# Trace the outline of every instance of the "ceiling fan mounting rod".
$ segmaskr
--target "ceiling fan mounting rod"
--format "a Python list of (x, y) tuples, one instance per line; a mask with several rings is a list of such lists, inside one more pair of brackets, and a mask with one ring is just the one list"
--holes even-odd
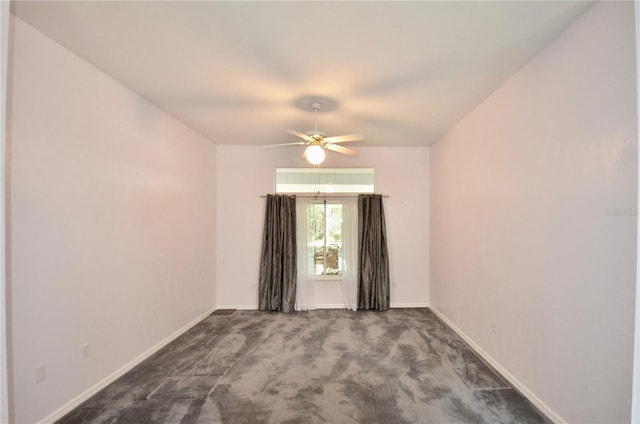
[(323, 105), (319, 102), (312, 102), (310, 105), (314, 111), (314, 135), (318, 135), (317, 122), (317, 117), (318, 111), (322, 106)]

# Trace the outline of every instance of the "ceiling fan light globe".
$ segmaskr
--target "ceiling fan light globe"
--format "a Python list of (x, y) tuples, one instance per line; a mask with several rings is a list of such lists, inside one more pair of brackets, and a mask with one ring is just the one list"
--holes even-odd
[(322, 147), (316, 145), (307, 147), (305, 152), (305, 156), (308, 162), (313, 165), (319, 165), (324, 161), (325, 157), (325, 153)]

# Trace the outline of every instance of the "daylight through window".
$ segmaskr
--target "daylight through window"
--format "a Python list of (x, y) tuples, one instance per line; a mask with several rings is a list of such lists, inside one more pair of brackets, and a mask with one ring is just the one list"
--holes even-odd
[(310, 226), (313, 253), (314, 275), (340, 275), (342, 272), (342, 265), (343, 261), (342, 252), (342, 221), (342, 204), (327, 203), (326, 201), (320, 204), (312, 204), (313, 211), (311, 215), (312, 222)]

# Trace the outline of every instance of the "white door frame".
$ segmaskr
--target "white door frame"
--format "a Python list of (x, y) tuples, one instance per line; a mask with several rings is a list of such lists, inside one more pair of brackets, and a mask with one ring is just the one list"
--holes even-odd
[[(640, 423), (640, 269), (639, 265), (640, 261), (640, 247), (638, 244), (638, 236), (636, 236), (636, 300), (635, 319), (634, 342), (634, 357), (632, 390), (631, 423)], [(637, 93), (636, 97), (638, 134), (640, 134), (640, 102), (637, 101), (640, 97), (640, 73), (638, 64), (640, 64), (640, 5), (638, 1), (635, 1), (635, 31), (636, 53), (636, 63)], [(636, 213), (637, 219), (637, 229), (640, 230), (640, 214)], [(638, 192), (638, 202), (636, 212), (640, 209), (640, 190)], [(638, 173), (638, 188), (640, 189), (640, 172)], [(640, 164), (640, 149), (638, 149), (638, 164)]]
[(1, 81), (0, 90), (1, 94), (0, 139), (0, 423), (9, 423), (9, 417), (7, 361), (7, 312), (5, 252), (6, 252), (5, 225), (5, 142), (7, 115), (7, 77), (8, 61), (10, 0), (0, 0), (0, 29), (1, 75)]

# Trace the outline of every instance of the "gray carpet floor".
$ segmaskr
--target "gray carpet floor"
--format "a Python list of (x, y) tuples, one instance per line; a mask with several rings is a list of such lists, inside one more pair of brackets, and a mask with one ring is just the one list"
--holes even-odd
[(324, 310), (286, 314), (239, 310), (227, 315), (212, 315), (61, 419), (60, 424), (87, 423), (464, 423), (550, 423), (533, 405), (479, 358), (466, 344), (428, 309), (393, 309), (385, 312), (355, 312), (343, 310)]

